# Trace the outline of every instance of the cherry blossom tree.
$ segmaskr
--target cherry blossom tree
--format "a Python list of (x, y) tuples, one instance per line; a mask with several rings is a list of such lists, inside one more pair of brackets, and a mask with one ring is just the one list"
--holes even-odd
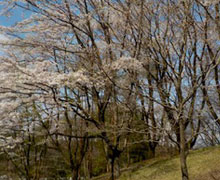
[[(189, 179), (186, 160), (190, 148), (196, 143), (200, 130), (202, 111), (207, 108), (215, 122), (219, 123), (219, 103), (210, 98), (210, 86), (214, 85), (214, 91), (218, 96), (219, 92), (219, 2), (190, 0), (184, 1), (173, 0), (161, 1), (148, 0), (144, 1), (96, 0), (72, 0), (52, 1), (38, 0), (34, 1), (26, 0), (7, 0), (0, 3), (5, 7), (2, 13), (6, 14), (16, 7), (31, 12), (31, 16), (10, 27), (0, 26), (0, 32), (5, 38), (1, 43), (1, 64), (0, 71), (1, 115), (1, 125), (13, 130), (13, 126), (19, 127), (20, 114), (23, 107), (27, 107), (36, 114), (35, 122), (45, 129), (45, 136), (61, 154), (68, 151), (68, 156), (63, 155), (63, 159), (68, 159), (73, 179), (79, 179), (79, 170), (85, 156), (89, 143), (89, 139), (101, 139), (105, 142), (107, 149), (106, 155), (111, 164), (111, 180), (115, 179), (115, 161), (117, 161), (127, 145), (128, 137), (134, 132), (147, 135), (147, 140), (153, 152), (165, 135), (179, 147), (182, 177), (183, 180)], [(142, 119), (142, 127), (138, 126), (137, 119)], [(67, 145), (64, 149), (60, 147), (63, 143)], [(7, 137), (3, 132), (3, 140)], [(197, 97), (202, 94), (202, 100)], [(157, 114), (157, 108), (162, 111)]]

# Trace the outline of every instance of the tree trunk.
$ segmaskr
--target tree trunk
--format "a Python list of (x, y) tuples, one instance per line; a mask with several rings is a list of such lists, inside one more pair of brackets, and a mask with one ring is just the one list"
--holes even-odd
[(188, 170), (186, 161), (187, 157), (186, 152), (185, 152), (181, 150), (180, 153), (180, 160), (181, 166), (182, 180), (189, 180), (188, 174)]
[(130, 165), (130, 159), (131, 161), (130, 156), (129, 147), (127, 147), (126, 151), (127, 163), (127, 167), (131, 166)]
[(156, 153), (156, 150), (157, 142), (149, 142), (149, 157), (147, 158), (154, 158)]
[(187, 160), (187, 150), (186, 146), (185, 131), (184, 122), (182, 118), (180, 121), (180, 129), (179, 127), (180, 131), (180, 160), (181, 168), (182, 180), (189, 180), (188, 171), (186, 160)]
[(115, 157), (112, 157), (111, 160), (111, 180), (114, 180), (115, 178), (114, 169), (115, 161)]
[(111, 180), (115, 180), (119, 177), (121, 173), (120, 168), (119, 158), (117, 157), (112, 157), (111, 160)]
[(72, 179), (74, 180), (78, 180), (79, 178), (79, 172), (78, 168), (77, 168), (73, 170), (72, 173)]
[(118, 178), (119, 177), (121, 173), (120, 169), (120, 165), (119, 158), (116, 158), (115, 161), (115, 166), (114, 164), (115, 170), (114, 169), (115, 175), (115, 177)]

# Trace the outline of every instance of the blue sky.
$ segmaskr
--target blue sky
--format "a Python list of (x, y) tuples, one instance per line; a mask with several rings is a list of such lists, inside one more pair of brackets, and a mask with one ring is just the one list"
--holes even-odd
[[(11, 11), (11, 16), (9, 17), (4, 16), (0, 15), (0, 25), (3, 26), (11, 26), (15, 24), (17, 22), (22, 20), (30, 15), (30, 12), (25, 11), (20, 8), (17, 8)], [(3, 7), (1, 5), (0, 7), (0, 11), (1, 11)]]

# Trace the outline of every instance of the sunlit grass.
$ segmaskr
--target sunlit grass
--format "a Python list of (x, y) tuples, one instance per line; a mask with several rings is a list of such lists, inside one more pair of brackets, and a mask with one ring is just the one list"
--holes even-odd
[[(152, 159), (142, 162), (131, 165), (129, 168), (122, 170), (122, 175), (116, 180), (181, 180), (180, 166), (179, 157), (177, 156), (171, 158), (165, 157), (160, 157)], [(189, 170), (190, 180), (213, 180), (220, 179), (220, 146), (214, 147), (205, 148), (197, 150), (190, 151), (190, 153), (187, 159), (188, 166)], [(108, 174), (104, 174), (100, 176), (93, 179), (95, 180), (108, 180), (110, 176)]]
[[(178, 156), (175, 157), (170, 159), (157, 159), (154, 163), (146, 161), (146, 163), (144, 164), (139, 168), (132, 172), (133, 171), (128, 171), (123, 173), (119, 179), (120, 180), (181, 180), (180, 168), (180, 164)], [(212, 148), (207, 148), (194, 151), (191, 151), (187, 159), (190, 177), (191, 180), (202, 180), (202, 179), (206, 180), (211, 179), (209, 180), (216, 178), (216, 176), (220, 174), (220, 148), (218, 147), (210, 147)]]

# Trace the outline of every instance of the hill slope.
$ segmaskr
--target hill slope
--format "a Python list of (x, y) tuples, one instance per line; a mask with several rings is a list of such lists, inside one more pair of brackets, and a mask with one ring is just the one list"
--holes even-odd
[[(179, 157), (178, 156), (171, 158), (157, 158), (153, 159), (143, 162), (132, 165), (130, 168), (123, 170), (122, 174), (118, 180), (181, 180), (180, 168)], [(190, 178), (192, 180), (220, 180), (220, 147), (209, 147), (211, 148), (206, 148), (198, 150), (191, 151), (188, 157), (187, 161), (189, 170)], [(101, 177), (96, 178), (93, 180), (104, 180), (108, 179), (109, 175), (104, 175)]]

